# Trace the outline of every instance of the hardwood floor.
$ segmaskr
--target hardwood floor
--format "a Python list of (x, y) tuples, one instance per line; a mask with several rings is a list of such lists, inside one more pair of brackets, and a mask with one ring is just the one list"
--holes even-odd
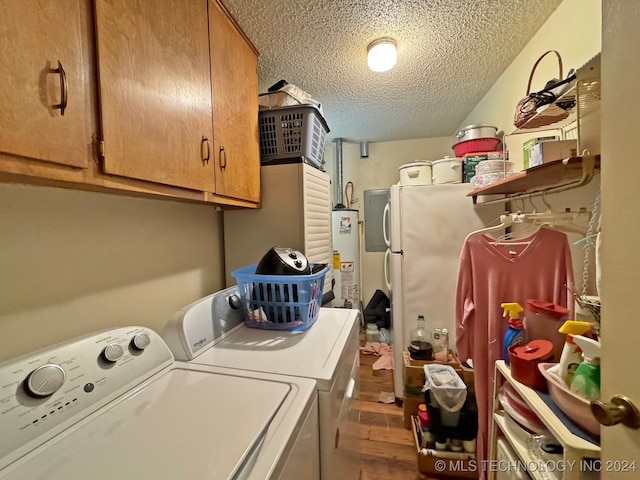
[(356, 430), (359, 441), (361, 469), (360, 480), (391, 480), (400, 479), (404, 480), (423, 479), (427, 478), (418, 472), (416, 452), (412, 432), (404, 427), (403, 409), (394, 403), (386, 404), (377, 402), (381, 392), (393, 392), (393, 383), (392, 370), (372, 370), (372, 364), (380, 357), (363, 354), (361, 349), (360, 358), (360, 397), (355, 402), (352, 421), (357, 423)]
[(416, 452), (412, 432), (404, 427), (403, 409), (394, 403), (386, 404), (378, 401), (381, 392), (393, 392), (393, 383), (392, 370), (372, 370), (372, 364), (380, 357), (373, 355), (363, 354), (361, 349), (360, 358), (360, 395), (352, 411), (349, 434), (357, 437), (358, 452), (351, 452), (357, 456), (360, 463), (360, 480), (424, 480), (428, 478), (418, 472)]

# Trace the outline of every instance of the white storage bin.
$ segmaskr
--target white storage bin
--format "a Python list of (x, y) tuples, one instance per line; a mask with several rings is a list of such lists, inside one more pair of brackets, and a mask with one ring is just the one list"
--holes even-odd
[(446, 158), (432, 162), (432, 168), (433, 184), (449, 184), (462, 183), (463, 178), (462, 173), (462, 158), (456, 157), (444, 157)]
[(467, 387), (455, 370), (450, 365), (432, 364), (428, 364), (423, 366), (425, 373), (425, 380), (424, 391), (429, 390), (432, 403), (440, 409), (442, 426), (457, 427), (458, 423), (460, 412), (466, 400), (467, 394)]
[(432, 185), (432, 167), (430, 162), (424, 161), (416, 161), (412, 163), (405, 164), (399, 167), (400, 178), (399, 185)]

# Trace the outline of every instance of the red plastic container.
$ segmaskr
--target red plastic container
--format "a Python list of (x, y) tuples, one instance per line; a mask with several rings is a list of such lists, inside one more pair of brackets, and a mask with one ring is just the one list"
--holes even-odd
[(500, 138), (490, 137), (485, 138), (480, 138), (468, 140), (457, 143), (452, 146), (456, 157), (461, 157), (462, 155), (470, 153), (495, 151), (500, 142)]
[(538, 368), (538, 363), (547, 362), (553, 357), (553, 350), (554, 346), (551, 341), (543, 339), (534, 340), (522, 345), (512, 345), (508, 347), (508, 352), (510, 364), (511, 374), (514, 379), (527, 386), (540, 391), (547, 392), (547, 382)]
[(530, 340), (539, 339), (546, 339), (551, 341), (554, 346), (552, 362), (559, 362), (566, 338), (566, 335), (559, 332), (558, 329), (569, 319), (570, 311), (564, 307), (547, 301), (536, 299), (526, 299), (525, 316), (523, 323), (527, 338)]

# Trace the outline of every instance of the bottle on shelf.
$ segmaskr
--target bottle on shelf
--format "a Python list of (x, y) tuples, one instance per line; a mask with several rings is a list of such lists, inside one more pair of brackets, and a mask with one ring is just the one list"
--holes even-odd
[(575, 335), (574, 340), (581, 349), (583, 353), (583, 362), (579, 365), (574, 374), (571, 384), (571, 391), (580, 395), (591, 401), (597, 401), (600, 397), (600, 342), (580, 335)]
[(416, 327), (410, 331), (410, 339), (409, 352), (412, 359), (419, 360), (432, 360), (433, 354), (433, 347), (430, 341), (432, 337), (426, 326), (424, 315), (418, 315)]
[(570, 320), (566, 320), (558, 331), (566, 335), (566, 340), (561, 354), (559, 363), (555, 366), (549, 369), (549, 373), (554, 373), (562, 379), (569, 388), (575, 372), (577, 368), (582, 361), (582, 355), (581, 350), (574, 340), (574, 335), (583, 335), (589, 332), (594, 325), (589, 322)]
[(526, 334), (523, 326), (523, 322), (519, 315), (524, 309), (520, 304), (516, 302), (510, 303), (502, 303), (501, 306), (503, 309), (503, 317), (508, 316), (509, 325), (504, 337), (502, 352), (502, 358), (504, 359), (506, 366), (510, 364), (508, 353), (508, 347), (512, 345), (520, 345), (526, 343)]

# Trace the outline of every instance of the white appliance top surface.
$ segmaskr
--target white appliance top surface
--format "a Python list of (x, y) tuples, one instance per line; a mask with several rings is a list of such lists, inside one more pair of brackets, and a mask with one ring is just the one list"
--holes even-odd
[[(305, 406), (314, 390), (314, 383), (303, 379), (296, 381), (254, 378), (238, 376), (224, 369), (179, 367), (177, 363), (172, 369), (159, 374), (75, 425), (7, 468), (0, 476), (7, 479), (107, 479), (120, 478), (159, 479), (233, 479), (253, 449), (258, 445), (265, 431), (285, 403), (289, 409), (297, 396), (299, 416), (299, 401)], [(289, 435), (299, 420), (292, 412), (285, 412), (286, 421), (290, 423)], [(262, 471), (249, 478), (267, 478), (269, 472)], [(280, 448), (289, 438), (280, 438)]]
[(304, 377), (317, 380), (319, 390), (330, 390), (341, 354), (344, 350), (354, 326), (358, 321), (358, 310), (332, 308), (321, 308), (318, 320), (305, 332), (293, 332), (257, 329), (241, 326), (229, 336), (193, 359), (191, 363), (228, 367), (237, 369), (281, 374), (291, 376)]

